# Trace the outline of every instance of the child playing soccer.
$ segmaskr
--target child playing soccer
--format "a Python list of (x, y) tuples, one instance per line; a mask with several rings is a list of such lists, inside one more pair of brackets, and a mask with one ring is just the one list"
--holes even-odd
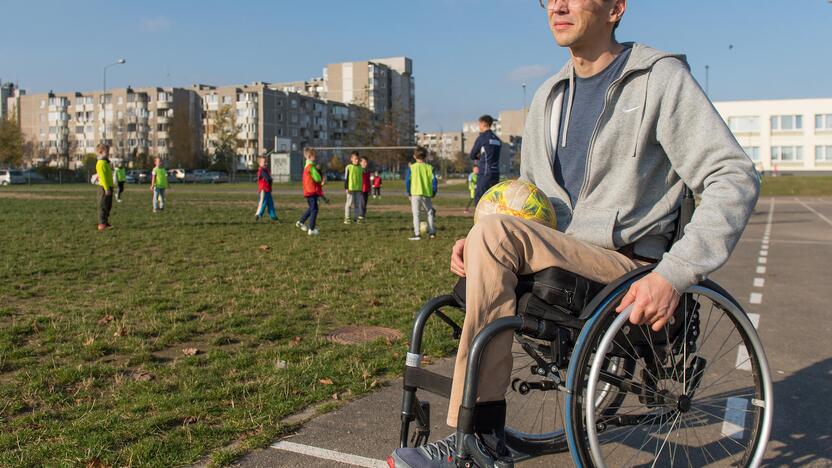
[(116, 195), (117, 202), (121, 203), (122, 199), (121, 197), (124, 190), (125, 183), (126, 179), (126, 171), (123, 163), (122, 162), (115, 171), (115, 177), (118, 189)]
[(362, 186), (361, 190), (362, 200), (362, 204), (361, 217), (362, 219), (366, 218), (366, 214), (369, 197), (371, 189), (370, 171), (368, 169), (368, 160), (365, 156), (360, 159), (360, 163), (362, 170)]
[(408, 239), (415, 241), (421, 240), (420, 229), (420, 209), (424, 209), (427, 213), (428, 233), (431, 239), (435, 238), (436, 231), (434, 223), (435, 213), (432, 203), (432, 199), (435, 195), (437, 191), (437, 179), (433, 171), (433, 167), (425, 162), (427, 155), (426, 149), (422, 147), (418, 147), (414, 153), (414, 158), (416, 162), (411, 165), (406, 180), (406, 185), (407, 193), (411, 200), (411, 205), (413, 217), (414, 236)]
[[(315, 236), (319, 235), (319, 231), (316, 227), (316, 220), (318, 212), (318, 198), (323, 196), (323, 192), (322, 187), (323, 179), (315, 164), (316, 158), (316, 153), (314, 149), (310, 148), (304, 148), (304, 154), (306, 161), (302, 177), (303, 192), (308, 204), (307, 210), (296, 223), (296, 226), (311, 236)], [(305, 224), (308, 220), (308, 226)]]
[(380, 175), (378, 171), (376, 171), (373, 176), (372, 184), (373, 190), (373, 198), (381, 198), (381, 194), (382, 180)]
[(96, 149), (97, 156), (96, 171), (100, 188), (98, 195), (99, 217), (98, 230), (103, 231), (111, 226), (109, 223), (109, 216), (112, 205), (113, 194), (112, 185), (113, 178), (112, 171), (108, 157), (109, 153), (109, 146), (105, 144), (99, 144)]
[(156, 157), (154, 161), (155, 165), (151, 172), (151, 184), (150, 189), (153, 194), (152, 204), (153, 212), (156, 213), (159, 211), (164, 210), (166, 193), (166, 189), (168, 188), (167, 171), (162, 166), (161, 158)]
[(257, 178), (259, 198), (259, 202), (257, 210), (255, 214), (255, 221), (259, 221), (267, 207), (271, 221), (278, 221), (271, 192), (273, 180), (266, 165), (266, 157), (261, 155), (258, 159), (258, 165)]
[(476, 188), (479, 171), (479, 166), (475, 165), (472, 170), (472, 174), (469, 174), (468, 181), (468, 185), (469, 193), (470, 197), (465, 209), (465, 213), (470, 213), (470, 206), (475, 202)]
[(346, 198), (344, 218), (344, 224), (349, 224), (353, 221), (350, 216), (350, 208), (353, 208), (356, 222), (363, 222), (362, 200), (363, 202), (362, 193), (363, 170), (359, 163), (359, 153), (355, 151), (350, 155), (351, 163), (345, 168), (344, 186), (346, 194)]

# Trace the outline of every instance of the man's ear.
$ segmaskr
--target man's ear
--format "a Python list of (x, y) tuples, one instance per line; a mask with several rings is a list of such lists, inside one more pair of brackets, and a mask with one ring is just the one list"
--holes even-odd
[(627, 4), (627, 0), (614, 0), (614, 4), (611, 13), (611, 19), (613, 22), (617, 22), (621, 20), (626, 10)]

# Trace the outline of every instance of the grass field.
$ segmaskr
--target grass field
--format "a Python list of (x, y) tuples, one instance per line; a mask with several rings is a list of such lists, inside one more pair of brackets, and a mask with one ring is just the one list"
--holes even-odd
[(832, 176), (783, 176), (773, 177), (769, 176), (764, 178), (761, 188), (761, 196), (832, 196)]
[[(179, 466), (210, 456), (215, 463), (227, 463), (242, 450), (264, 445), (292, 427), (280, 425), (283, 418), (317, 403), (339, 401), (367, 392), (402, 369), (408, 330), (418, 306), (431, 296), (448, 291), (454, 281), (447, 267), (451, 243), (465, 234), (472, 220), (460, 214), (466, 199), (461, 185), (442, 189), (437, 200), (439, 235), (434, 241), (408, 242), (411, 224), (409, 209), (400, 184), (388, 183), (382, 201), (370, 203), (367, 225), (342, 225), (344, 192), (330, 188), (331, 205), (322, 205), (319, 238), (310, 238), (293, 226), (305, 204), (297, 186), (279, 185), (276, 200), (283, 223), (253, 222), (256, 197), (253, 185), (172, 186), (164, 213), (152, 214), (148, 186), (128, 185), (123, 204), (114, 204), (111, 231), (96, 232), (95, 187), (78, 185), (0, 188), (0, 427), (0, 466), (110, 465)], [(363, 345), (339, 345), (324, 339), (329, 331), (351, 324), (384, 325), (404, 332), (405, 338), (396, 342), (378, 341)], [(431, 329), (429, 355), (447, 354), (454, 346), (442, 328)], [(235, 451), (219, 450), (234, 441), (243, 441)]]

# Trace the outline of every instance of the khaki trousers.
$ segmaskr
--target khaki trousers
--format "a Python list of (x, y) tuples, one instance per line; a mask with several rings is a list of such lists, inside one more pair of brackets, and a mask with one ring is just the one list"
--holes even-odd
[[(461, 403), (469, 349), (475, 336), (491, 321), (516, 314), (516, 295), (517, 275), (530, 274), (551, 267), (559, 267), (598, 282), (608, 283), (641, 265), (618, 252), (598, 247), (537, 223), (506, 215), (490, 215), (480, 220), (468, 234), (464, 251), (466, 278), (466, 314), (455, 365), (447, 424), (456, 428), (459, 407)], [(504, 400), (512, 367), (512, 349), (513, 332), (508, 331), (493, 338), (482, 357), (478, 390), (478, 403)]]

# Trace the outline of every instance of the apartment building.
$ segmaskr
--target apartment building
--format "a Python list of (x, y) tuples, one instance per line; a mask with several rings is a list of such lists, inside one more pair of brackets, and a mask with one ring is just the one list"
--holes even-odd
[(13, 83), (0, 81), (0, 119), (9, 119), (13, 117), (17, 118), (17, 109), (20, 96), (25, 95), (25, 91), (21, 90)]
[(454, 159), (459, 152), (463, 152), (464, 136), (462, 132), (458, 131), (454, 132), (422, 132), (416, 134), (416, 144), (427, 149), (429, 154), (441, 159)]
[(352, 62), (347, 62), (327, 65), (323, 72), (323, 96), (330, 100), (353, 104), (372, 110), (377, 120), (389, 119), (398, 130), (400, 141), (394, 143), (404, 145), (413, 144), (415, 135), (415, 83), (412, 67), (412, 59), (405, 57), (394, 57)]
[[(171, 132), (175, 119), (181, 118), (180, 126), (191, 141), (198, 142), (200, 138), (199, 118), (201, 114), (201, 102), (197, 94), (187, 89), (151, 87), (134, 89), (129, 87), (101, 92), (42, 93), (23, 96), (19, 99), (20, 105), (20, 126), (25, 137), (35, 143), (36, 164), (51, 162), (70, 168), (81, 167), (84, 154), (93, 153), (97, 143), (104, 141), (111, 145), (111, 157), (114, 162), (129, 161), (141, 154), (168, 158), (172, 147)], [(192, 145), (193, 151), (199, 151), (199, 145)]]
[(759, 171), (785, 173), (819, 173), (832, 172), (832, 98), (824, 99), (797, 99), (730, 101), (715, 102), (714, 105)]

